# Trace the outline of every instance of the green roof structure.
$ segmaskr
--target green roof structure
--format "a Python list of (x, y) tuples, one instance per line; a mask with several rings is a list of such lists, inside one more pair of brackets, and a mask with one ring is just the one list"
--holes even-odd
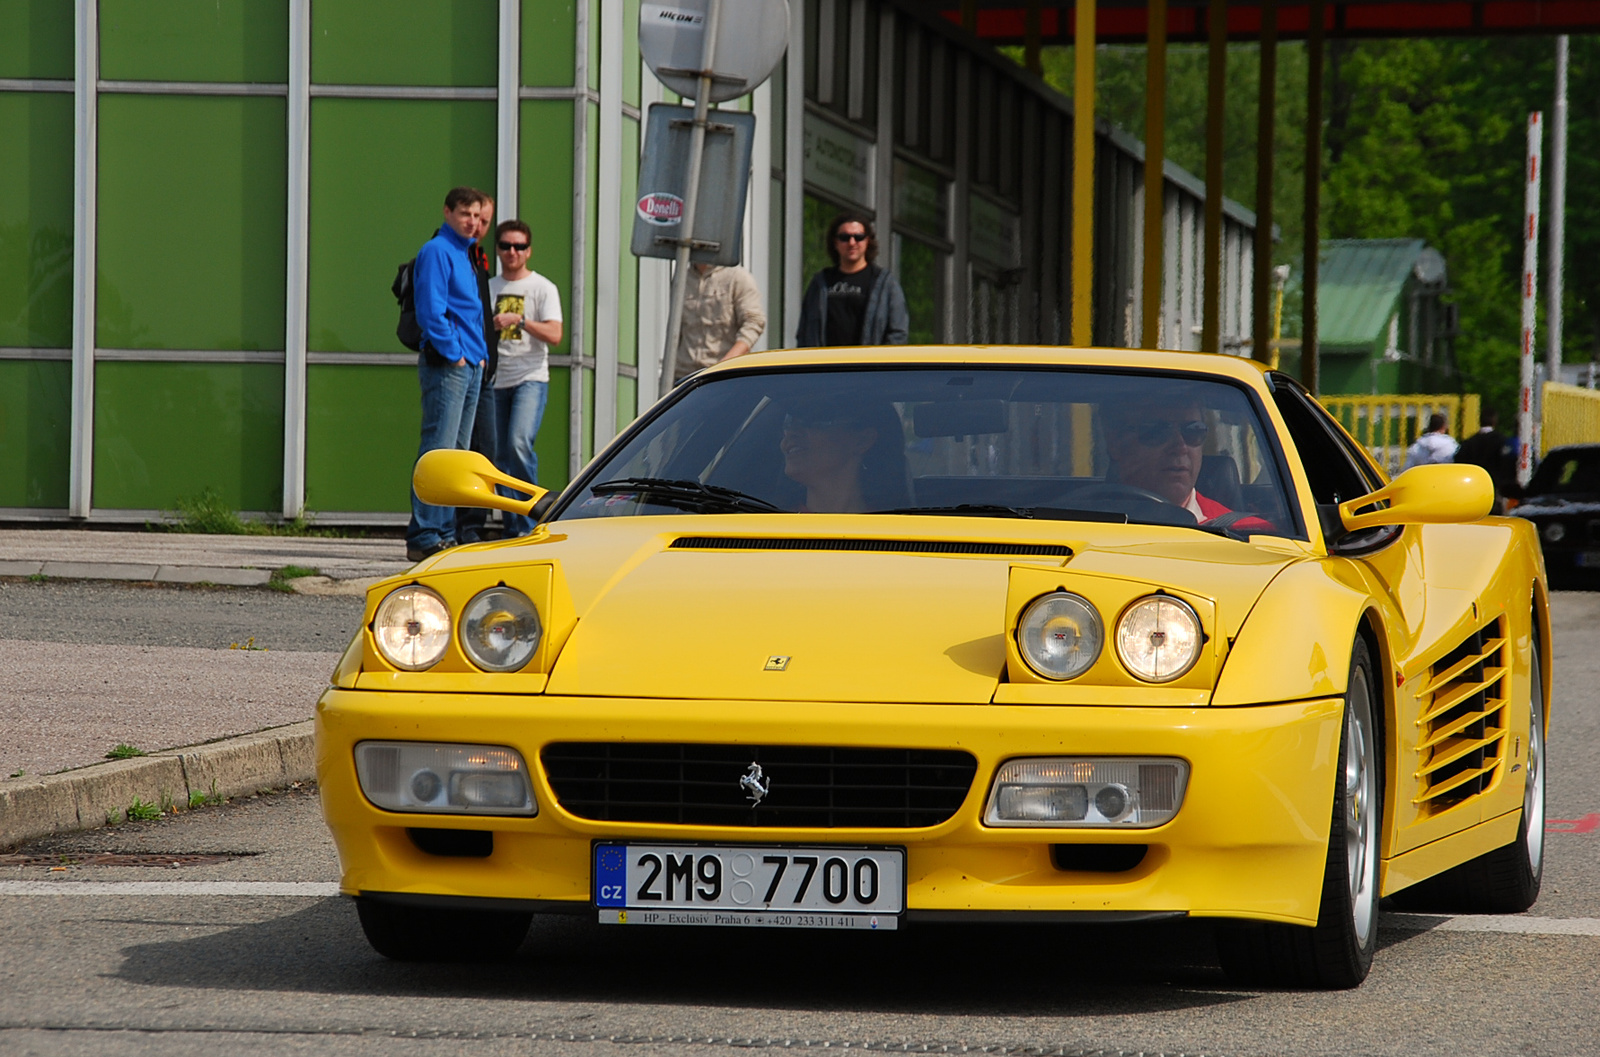
[(1323, 364), (1320, 391), (1330, 394), (1425, 392), (1454, 392), (1458, 385), (1453, 359), (1451, 313), (1440, 299), (1448, 284), (1444, 258), (1419, 238), (1362, 240), (1329, 240), (1322, 243), (1318, 299), (1318, 342)]

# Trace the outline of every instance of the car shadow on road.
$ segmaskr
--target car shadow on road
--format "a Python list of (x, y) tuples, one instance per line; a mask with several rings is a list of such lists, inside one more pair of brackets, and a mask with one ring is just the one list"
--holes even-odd
[(279, 917), (190, 937), (129, 946), (115, 978), (132, 984), (321, 994), (480, 998), (621, 1004), (663, 1004), (919, 1014), (1098, 1016), (1217, 1006), (1249, 997), (1230, 988), (1214, 962), (1210, 928), (1204, 921), (1105, 926), (913, 925), (898, 933), (809, 933), (753, 929), (631, 928), (599, 925), (577, 917), (537, 916), (527, 941), (510, 963), (454, 965), (444, 974), (436, 967), (387, 961), (367, 946), (350, 901), (332, 898)]

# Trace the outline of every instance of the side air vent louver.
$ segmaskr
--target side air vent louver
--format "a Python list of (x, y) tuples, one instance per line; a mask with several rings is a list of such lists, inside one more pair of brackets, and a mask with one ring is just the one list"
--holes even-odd
[(1041, 543), (1006, 543), (967, 541), (946, 541), (828, 538), (718, 537), (695, 536), (678, 538), (672, 542), (671, 549), (724, 550), (846, 551), (921, 554), (990, 555), (997, 556), (1029, 556), (1040, 555), (1070, 557), (1073, 551), (1065, 545)]
[(1475, 632), (1431, 667), (1428, 683), (1420, 695), (1418, 788), (1415, 800), (1429, 815), (1444, 810), (1487, 790), (1503, 762), (1507, 726), (1505, 712), (1510, 684), (1506, 653), (1505, 622), (1504, 616)]

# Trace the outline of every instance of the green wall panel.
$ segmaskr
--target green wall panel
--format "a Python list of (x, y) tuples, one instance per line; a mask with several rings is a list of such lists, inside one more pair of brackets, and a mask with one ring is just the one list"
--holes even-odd
[(310, 365), (307, 380), (307, 430), (306, 501), (309, 512), (402, 512), (410, 510), (409, 483), (420, 439), (421, 407), (416, 367), (379, 365)]
[(74, 28), (75, 6), (73, 0), (0, 0), (0, 78), (70, 79), (74, 78)]
[(495, 86), (497, 78), (498, 4), (493, 0), (387, 0), (378, 6), (367, 0), (317, 0), (312, 6), (312, 80), (320, 84), (418, 85), (429, 86)]
[(539, 461), (539, 486), (558, 491), (564, 488), (571, 478), (568, 472), (569, 433), (568, 410), (570, 404), (571, 368), (552, 367), (549, 372), (546, 410), (534, 445)]
[(100, 22), (101, 77), (116, 80), (285, 83), (288, 75), (288, 0), (140, 0), (99, 0)]
[(0, 507), (67, 508), (69, 501), (70, 424), (70, 363), (66, 361), (7, 361), (0, 361), (0, 453)]
[(312, 104), (308, 330), (309, 348), (321, 351), (405, 351), (394, 335), (399, 311), (389, 289), (399, 264), (410, 259), (441, 225), (444, 196), (455, 185), (472, 185), (494, 194), (496, 147), (496, 110), (493, 101), (443, 101), (315, 99)]
[[(637, 199), (640, 131), (639, 123), (624, 116), (620, 204), (620, 231), (623, 242), (619, 263), (619, 363), (639, 364), (638, 329), (639, 260), (629, 249)], [(623, 421), (631, 419), (631, 413)]]
[(522, 48), (521, 73), (523, 84), (530, 86), (570, 86), (574, 85), (576, 45), (576, 5), (574, 0), (524, 0), (521, 15)]
[(629, 425), (638, 415), (638, 383), (636, 379), (620, 376), (617, 380), (617, 429), (619, 433)]
[[(529, 267), (550, 279), (560, 291), (567, 332), (571, 330), (573, 237), (573, 104), (568, 101), (522, 101), (519, 134), (520, 163), (518, 200), (522, 219), (528, 223), (533, 233)], [(558, 351), (567, 348), (565, 338)]]
[(282, 503), (284, 367), (277, 364), (195, 364), (132, 362), (100, 362), (96, 367), (93, 506), (104, 509), (174, 509), (178, 500), (195, 497), (209, 487), (226, 504), (240, 510), (278, 511)]
[(638, 43), (638, 33), (640, 14), (640, 0), (626, 0), (624, 20), (623, 71), (623, 91), (625, 101), (637, 107), (641, 104), (641, 76), (652, 76), (645, 71), (640, 58)]
[(65, 93), (6, 93), (0, 93), (0, 151), (7, 159), (0, 166), (0, 347), (69, 347), (71, 343), (73, 232), (73, 97)]
[(284, 349), (286, 230), (286, 102), (282, 98), (103, 95), (100, 101), (97, 302), (97, 341), (100, 347), (224, 350)]

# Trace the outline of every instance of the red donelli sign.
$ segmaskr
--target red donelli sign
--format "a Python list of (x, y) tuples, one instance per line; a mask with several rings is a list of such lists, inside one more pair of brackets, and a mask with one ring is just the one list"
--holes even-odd
[(652, 223), (664, 225), (676, 224), (681, 221), (684, 207), (684, 201), (678, 196), (661, 192), (644, 194), (637, 202), (637, 210), (641, 218)]

